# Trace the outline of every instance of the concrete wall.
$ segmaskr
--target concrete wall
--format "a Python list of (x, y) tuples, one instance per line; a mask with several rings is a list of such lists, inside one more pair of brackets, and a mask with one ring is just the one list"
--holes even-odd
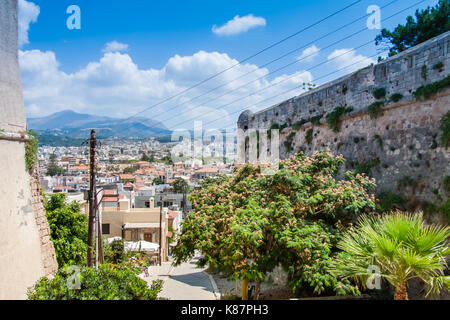
[(42, 276), (50, 276), (56, 271), (57, 267), (53, 246), (49, 237), (49, 231), (38, 183), (36, 177), (31, 177), (25, 167), (25, 152), (23, 140), (11, 141), (4, 139), (4, 134), (20, 136), (26, 129), (24, 109), (19, 72), (17, 38), (17, 0), (0, 0), (0, 127), (4, 132), (0, 139), (0, 285), (0, 299), (26, 299), (27, 288), (31, 286)]
[[(417, 101), (412, 94), (418, 87), (444, 79), (450, 74), (450, 31), (382, 62), (323, 85), (314, 90), (256, 113), (247, 110), (241, 114), (238, 123), (239, 135), (239, 163), (248, 162), (249, 150), (245, 148), (245, 139), (253, 129), (263, 133), (274, 124), (284, 125), (288, 127), (280, 132), (279, 158), (284, 159), (302, 150), (308, 154), (330, 148), (335, 154), (343, 154), (347, 160), (347, 169), (351, 169), (359, 163), (378, 163), (372, 170), (372, 175), (377, 179), (378, 191), (390, 191), (403, 194), (412, 201), (437, 201), (439, 196), (447, 198), (442, 186), (443, 177), (450, 174), (450, 150), (442, 147), (440, 141), (441, 132), (439, 128), (441, 117), (450, 110), (450, 90), (446, 90), (426, 101)], [(386, 88), (388, 98), (395, 93), (403, 94), (403, 99), (396, 103), (391, 102), (383, 108), (383, 115), (375, 119), (371, 119), (368, 114), (368, 106), (376, 101), (372, 91), (379, 88)], [(342, 118), (341, 128), (339, 132), (332, 132), (325, 122), (325, 117), (338, 106), (352, 106), (355, 110)], [(314, 116), (322, 116), (321, 125), (313, 125), (309, 122), (296, 129), (293, 124), (302, 119), (309, 119)], [(406, 176), (417, 181), (417, 186), (412, 190), (406, 190), (399, 185), (399, 181)], [(306, 142), (305, 133), (313, 128), (313, 139), (311, 145)], [(444, 65), (441, 71), (433, 67), (440, 61)], [(378, 141), (383, 141), (380, 148)], [(293, 147), (291, 151), (287, 146)]]

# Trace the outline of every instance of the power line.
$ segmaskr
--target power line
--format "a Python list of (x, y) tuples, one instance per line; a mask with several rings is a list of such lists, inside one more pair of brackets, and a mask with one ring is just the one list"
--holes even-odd
[[(224, 107), (243, 100), (272, 87), (293, 78), (299, 74), (294, 74), (278, 82), (265, 87), (246, 96), (232, 101), (219, 107), (206, 114), (209, 114), (218, 110)], [(202, 104), (210, 103), (223, 96), (238, 90), (239, 89), (246, 86), (251, 83), (259, 80), (269, 75), (286, 68), (296, 63), (302, 59), (291, 62), (273, 71), (268, 74), (253, 80), (235, 89), (229, 91), (218, 97), (212, 99)], [(339, 57), (349, 53), (350, 52), (372, 43), (372, 40), (348, 51), (331, 59), (322, 62), (309, 68), (301, 73), (304, 73), (320, 66)], [(367, 30), (367, 28), (363, 28), (357, 32), (343, 38), (323, 48), (322, 50), (329, 48), (337, 44), (354, 36)], [(425, 1), (426, 0), (422, 0), (400, 11), (399, 11), (384, 20), (388, 20), (401, 13)], [(172, 126), (175, 127), (185, 123), (194, 119), (195, 118), (190, 118), (185, 121), (183, 121)], [(196, 106), (192, 108), (194, 109), (202, 106), (200, 105)], [(306, 59), (311, 55), (309, 55), (303, 58)]]
[[(290, 76), (289, 76), (278, 82), (274, 83), (271, 84), (244, 97), (239, 98), (219, 107), (208, 113), (206, 114), (209, 114), (216, 111), (221, 109), (234, 103), (239, 102), (252, 96), (256, 94), (264, 91), (270, 88), (280, 84), (297, 76), (299, 76), (299, 74), (294, 74)], [(348, 50), (340, 55), (336, 56), (329, 60), (327, 59), (316, 65), (303, 71), (300, 75), (318, 67), (331, 61), (347, 54), (351, 52), (356, 49), (358, 49), (371, 43), (372, 43), (372, 39), (371, 41), (364, 43), (364, 44), (352, 49)], [(194, 118), (190, 118), (175, 125), (173, 126), (175, 127), (190, 121)]]
[[(245, 110), (249, 108), (257, 105), (263, 102), (276, 98), (292, 91), (295, 90), (299, 89), (299, 86), (297, 86), (293, 88), (268, 98), (266, 98), (248, 107), (229, 113), (229, 115), (232, 115)], [(317, 80), (328, 77), (329, 76), (352, 66), (360, 63), (366, 59), (361, 59), (361, 60), (336, 70), (318, 78), (317, 79)], [(221, 119), (215, 119), (204, 124), (207, 125), (213, 123)], [(380, 54), (378, 53), (377, 53), (373, 55), (368, 57), (369, 58), (373, 58)], [(384, 50), (386, 51), (381, 51), (384, 52), (388, 52), (388, 50)]]
[(282, 43), (298, 35), (311, 28), (336, 15), (357, 4), (363, 0), (358, 0), (337, 11), (306, 27), (266, 47), (242, 60), (231, 66), (185, 89), (180, 92), (161, 101), (121, 121), (121, 123), (129, 120), (144, 112), (173, 99), (211, 80), (241, 64)]
[[(370, 14), (366, 14), (338, 28), (333, 31), (328, 33), (300, 47), (298, 47), (258, 67), (258, 69), (254, 69), (230, 81), (209, 90), (203, 93), (188, 100), (183, 102), (183, 104), (189, 103), (214, 91), (230, 84), (263, 68), (292, 54), (313, 44), (353, 24), (361, 20), (370, 16)], [(214, 98), (213, 100), (208, 100), (201, 104), (206, 104), (219, 98), (240, 88), (248, 84), (248, 83)], [(303, 61), (314, 54), (310, 54), (300, 59), (293, 63), (287, 65), (286, 67), (298, 62)], [(254, 80), (252, 82), (258, 80), (283, 69), (284, 68), (280, 68), (271, 72), (268, 74)], [(400, 0), (393, 0), (380, 8), (383, 9)], [(168, 112), (180, 106), (178, 104), (172, 108), (164, 111)], [(325, 47), (320, 50), (326, 49)], [(365, 27), (363, 30), (367, 30)], [(164, 120), (158, 120), (161, 121), (166, 121)]]

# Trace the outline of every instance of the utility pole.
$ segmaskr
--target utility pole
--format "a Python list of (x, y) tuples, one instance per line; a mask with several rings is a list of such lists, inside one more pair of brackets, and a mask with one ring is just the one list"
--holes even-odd
[(159, 264), (161, 267), (162, 263), (162, 218), (163, 202), (163, 198), (161, 194), (160, 209), (160, 216), (159, 225), (160, 223), (159, 230)]
[(90, 179), (89, 202), (89, 212), (88, 235), (88, 244), (87, 261), (88, 267), (93, 267), (93, 253), (92, 251), (94, 243), (94, 231), (95, 225), (96, 205), (97, 207), (96, 198), (96, 182), (95, 167), (96, 145), (95, 130), (91, 130), (90, 137)]

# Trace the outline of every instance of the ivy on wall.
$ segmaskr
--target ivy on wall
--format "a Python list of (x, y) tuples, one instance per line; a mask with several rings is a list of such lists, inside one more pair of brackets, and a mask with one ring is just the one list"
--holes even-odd
[(30, 139), (25, 144), (25, 159), (26, 169), (30, 172), (32, 171), (35, 166), (37, 162), (37, 156), (39, 143), (38, 142), (37, 133), (33, 131), (28, 131), (27, 134), (28, 135)]
[(328, 125), (334, 132), (338, 132), (340, 131), (340, 127), (341, 117), (353, 111), (353, 107), (350, 107), (341, 106), (337, 107), (330, 113), (326, 116), (326, 121)]

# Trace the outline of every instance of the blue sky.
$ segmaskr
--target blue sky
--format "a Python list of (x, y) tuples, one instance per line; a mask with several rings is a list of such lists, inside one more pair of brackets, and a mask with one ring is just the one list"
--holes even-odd
[[(70, 109), (79, 112), (120, 117), (128, 117), (164, 99), (173, 95), (253, 54), (263, 48), (341, 9), (356, 0), (336, 1), (321, 0), (311, 1), (225, 1), (132, 1), (38, 0), (30, 1), (20, 0), (21, 39), (20, 58), (26, 111), (29, 116), (44, 116), (61, 110)], [(301, 93), (301, 88), (279, 95), (304, 83), (311, 82), (319, 85), (375, 61), (378, 48), (373, 43), (357, 49), (361, 45), (375, 38), (380, 30), (368, 30), (364, 19), (322, 40), (316, 41), (320, 36), (364, 15), (370, 5), (384, 6), (392, 0), (363, 0), (356, 5), (241, 65), (169, 102), (152, 108), (140, 115), (164, 122), (170, 128), (191, 128), (195, 119), (207, 123), (218, 120), (206, 126), (220, 128), (233, 126), (241, 110), (247, 107), (256, 111)], [(381, 10), (381, 27), (391, 29), (417, 9), (436, 4), (437, 0), (428, 0), (388, 20), (386, 18), (420, 1), (400, 0)], [(77, 4), (81, 10), (81, 30), (69, 30), (66, 26), (67, 6)], [(306, 45), (310, 45), (264, 68), (259, 67), (284, 53)], [(330, 44), (363, 28), (365, 32), (325, 49)], [(308, 57), (274, 74), (270, 72), (297, 59), (302, 55)], [(188, 101), (220, 85), (224, 87), (193, 101)], [(327, 77), (325, 75), (354, 63), (354, 65)], [(236, 103), (230, 103), (253, 93), (257, 94)], [(229, 82), (249, 72), (253, 73), (229, 84)], [(316, 68), (305, 71), (321, 63), (325, 64)]]

